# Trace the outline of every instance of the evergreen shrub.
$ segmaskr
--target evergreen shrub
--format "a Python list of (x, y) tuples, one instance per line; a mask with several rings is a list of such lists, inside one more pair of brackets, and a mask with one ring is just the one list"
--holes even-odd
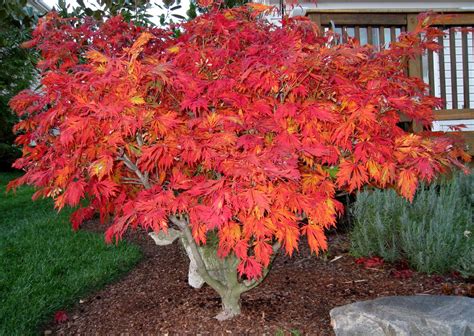
[(474, 232), (472, 207), (474, 200), (474, 175), (457, 174), (449, 181), (439, 181), (429, 186), (421, 185), (418, 190), (411, 204), (392, 190), (366, 190), (358, 194), (357, 199), (351, 210), (354, 216), (354, 227), (351, 233), (351, 253), (356, 256), (379, 256), (390, 262), (405, 260), (417, 271), (428, 273), (444, 273), (456, 270), (466, 277), (474, 276), (474, 255), (473, 236)]

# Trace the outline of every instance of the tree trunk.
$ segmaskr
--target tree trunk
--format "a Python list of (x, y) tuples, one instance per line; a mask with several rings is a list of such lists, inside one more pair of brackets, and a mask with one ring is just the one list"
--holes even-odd
[(236, 288), (229, 288), (224, 293), (220, 294), (222, 302), (222, 310), (215, 318), (220, 321), (230, 319), (238, 315), (240, 315), (241, 311), (241, 307), (240, 302), (241, 291)]
[[(220, 258), (217, 254), (217, 246), (210, 245), (198, 246), (195, 241), (190, 230), (187, 219), (179, 218), (175, 216), (170, 216), (170, 220), (173, 224), (177, 225), (180, 231), (169, 229), (167, 234), (161, 233), (151, 233), (150, 235), (158, 245), (166, 245), (171, 243), (178, 238), (180, 238), (185, 248), (187, 254), (190, 260), (190, 271), (188, 277), (188, 281), (194, 288), (200, 288), (205, 282), (220, 295), (222, 303), (222, 311), (215, 318), (221, 321), (233, 318), (241, 313), (240, 299), (241, 294), (253, 288), (262, 282), (270, 268), (265, 269), (260, 279), (249, 281), (240, 281), (237, 272), (237, 268), (239, 261), (235, 255), (231, 254), (224, 258)], [(274, 254), (278, 251), (280, 244), (276, 242), (273, 247)]]

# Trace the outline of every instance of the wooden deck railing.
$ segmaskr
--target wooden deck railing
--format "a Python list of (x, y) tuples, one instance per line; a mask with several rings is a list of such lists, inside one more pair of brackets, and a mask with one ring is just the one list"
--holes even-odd
[[(437, 41), (443, 48), (437, 53), (430, 52), (423, 56), (409, 62), (408, 75), (421, 78), (430, 85), (430, 93), (441, 98), (445, 101), (443, 108), (435, 111), (435, 120), (443, 122), (457, 119), (461, 123), (468, 123), (474, 128), (474, 32), (460, 29), (461, 28), (474, 28), (474, 11), (448, 10), (441, 12), (448, 16), (438, 18), (435, 24), (447, 34)], [(402, 32), (413, 30), (417, 23), (417, 17), (421, 10), (324, 10), (312, 9), (307, 11), (307, 16), (319, 25), (322, 30), (335, 28), (343, 40), (349, 36), (357, 38), (363, 44), (369, 43), (379, 48), (383, 48), (396, 39)], [(470, 153), (474, 155), (474, 130), (462, 131)], [(415, 124), (414, 131), (421, 130)]]

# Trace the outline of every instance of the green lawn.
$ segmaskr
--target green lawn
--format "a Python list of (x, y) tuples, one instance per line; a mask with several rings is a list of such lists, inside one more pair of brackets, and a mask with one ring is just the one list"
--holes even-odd
[(51, 319), (56, 311), (66, 308), (85, 295), (111, 281), (130, 269), (142, 256), (137, 246), (122, 243), (118, 246), (105, 244), (103, 236), (87, 232), (73, 232), (69, 223), (70, 209), (59, 214), (55, 211), (51, 200), (39, 200), (34, 202), (30, 199), (34, 189), (22, 186), (15, 194), (13, 192), (5, 193), (5, 188), (8, 181), (17, 175), (10, 173), (0, 173), (0, 335), (19, 335), (38, 334), (40, 326)]

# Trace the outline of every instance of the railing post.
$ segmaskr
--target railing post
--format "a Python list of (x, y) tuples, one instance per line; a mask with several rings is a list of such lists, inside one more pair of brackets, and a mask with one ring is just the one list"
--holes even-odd
[[(417, 56), (409, 60), (408, 67), (408, 73), (410, 77), (415, 77), (423, 79), (422, 66), (422, 61), (421, 56)], [(417, 14), (407, 14), (407, 32), (411, 32), (415, 29), (418, 22)], [(412, 126), (414, 132), (420, 132), (424, 130), (421, 124), (413, 121)]]

